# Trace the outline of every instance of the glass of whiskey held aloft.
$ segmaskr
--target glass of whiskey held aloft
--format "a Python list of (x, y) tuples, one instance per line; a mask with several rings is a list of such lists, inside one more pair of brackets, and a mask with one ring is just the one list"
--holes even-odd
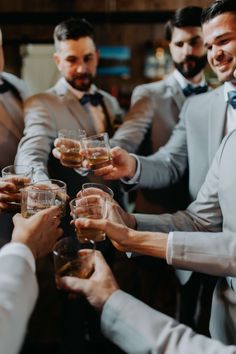
[(81, 278), (89, 278), (94, 270), (95, 244), (93, 241), (89, 240), (81, 244), (78, 239), (71, 237), (64, 237), (57, 242), (54, 247), (53, 252), (54, 263), (56, 283), (57, 284), (59, 279), (64, 276), (71, 276)]
[(59, 207), (61, 211), (61, 217), (65, 216), (66, 214), (67, 193), (67, 186), (65, 182), (60, 180), (54, 179), (49, 179), (47, 180), (40, 180), (34, 183), (33, 182), (33, 187), (36, 189), (44, 191), (49, 190), (54, 193), (53, 205), (55, 205)]
[(40, 189), (33, 185), (31, 185), (21, 189), (21, 213), (23, 217), (27, 218), (33, 215), (42, 210), (50, 207), (54, 205), (55, 205), (55, 194), (52, 190), (46, 189)]
[(91, 169), (94, 170), (107, 166), (112, 164), (112, 159), (110, 153), (110, 147), (108, 134), (106, 132), (99, 134), (84, 138), (81, 140), (83, 151), (83, 153), (85, 157), (88, 162)]
[(18, 192), (27, 185), (31, 183), (33, 178), (33, 168), (26, 165), (11, 165), (4, 167), (1, 172), (2, 172), (2, 177), (4, 181), (8, 181), (14, 183)]
[(56, 145), (57, 149), (60, 153), (61, 154), (60, 161), (63, 166), (74, 168), (80, 168), (82, 165), (83, 158), (80, 153), (81, 149), (81, 142), (80, 142), (82, 138), (86, 137), (86, 132), (83, 130), (76, 129), (78, 130), (61, 129), (63, 130), (59, 130), (58, 134), (58, 138), (56, 140)]
[[(105, 219), (107, 214), (107, 204), (106, 199), (99, 195), (91, 194), (92, 195), (78, 197), (70, 201), (71, 214), (74, 221), (80, 218), (101, 219)], [(76, 227), (76, 235), (78, 239), (81, 243), (86, 242), (86, 240), (101, 241), (105, 241), (105, 234), (103, 231), (92, 228), (80, 228)]]

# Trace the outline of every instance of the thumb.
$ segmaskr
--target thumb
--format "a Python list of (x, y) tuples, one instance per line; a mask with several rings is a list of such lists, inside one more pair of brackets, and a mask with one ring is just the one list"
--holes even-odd
[(22, 215), (20, 213), (16, 213), (18, 214), (15, 214), (12, 220), (13, 220), (14, 226), (15, 224), (16, 223), (20, 221), (22, 221), (22, 219), (24, 219)]
[(59, 279), (58, 284), (58, 285), (61, 289), (68, 290), (78, 293), (82, 294), (85, 296), (87, 296), (89, 292), (89, 280), (87, 279), (83, 279), (75, 277), (71, 277), (67, 276)]

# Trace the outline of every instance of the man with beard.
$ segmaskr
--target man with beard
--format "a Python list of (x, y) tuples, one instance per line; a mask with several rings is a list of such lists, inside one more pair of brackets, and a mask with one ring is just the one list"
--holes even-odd
[[(56, 51), (54, 55), (55, 62), (62, 76), (56, 84), (46, 92), (35, 95), (28, 99), (25, 104), (25, 125), (24, 136), (20, 142), (16, 158), (16, 164), (24, 164), (26, 160), (30, 166), (34, 167), (35, 173), (34, 180), (36, 181), (51, 178), (55, 178), (63, 180), (67, 183), (69, 196), (74, 197), (82, 183), (88, 182), (92, 177), (81, 176), (72, 169), (63, 167), (51, 154), (54, 139), (57, 138), (58, 130), (63, 129), (85, 130), (88, 136), (107, 131), (112, 137), (116, 124), (116, 118), (121, 116), (121, 110), (117, 101), (113, 96), (97, 88), (93, 83), (95, 79), (99, 56), (95, 43), (95, 34), (92, 25), (84, 19), (71, 18), (57, 25), (54, 31), (54, 40)], [(117, 182), (112, 187), (115, 193), (116, 199), (122, 201), (122, 196), (120, 191), (116, 188)]]
[[(200, 7), (191, 6), (177, 10), (171, 19), (167, 22), (165, 30), (165, 37), (168, 42), (175, 69), (168, 77), (161, 81), (141, 85), (135, 88), (131, 100), (131, 107), (122, 126), (117, 131), (112, 140), (112, 146), (119, 145), (128, 151), (133, 153), (137, 152), (141, 155), (148, 155), (154, 153), (162, 146), (166, 144), (174, 127), (178, 121), (180, 111), (187, 97), (207, 91), (207, 87), (203, 71), (207, 61), (205, 49), (203, 45), (202, 33), (200, 20), (202, 11)], [(154, 213), (172, 212), (183, 208), (188, 205), (188, 194), (186, 191), (186, 182), (172, 188), (155, 191), (150, 191), (146, 189), (141, 189), (137, 191), (135, 210), (139, 212)]]

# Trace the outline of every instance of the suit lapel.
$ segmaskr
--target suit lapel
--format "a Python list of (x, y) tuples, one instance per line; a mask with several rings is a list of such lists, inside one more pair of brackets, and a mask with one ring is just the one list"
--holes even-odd
[(91, 135), (95, 134), (94, 129), (93, 122), (89, 114), (80, 103), (76, 96), (69, 90), (67, 85), (64, 80), (65, 79), (60, 79), (56, 85), (55, 86), (55, 90), (58, 96), (60, 96), (63, 101), (63, 102), (74, 118), (79, 124), (80, 127), (86, 131), (87, 135)]
[(213, 91), (211, 97), (209, 101), (208, 127), (209, 128), (208, 132), (209, 150), (209, 163), (210, 165), (216, 153), (224, 136), (225, 127), (226, 121), (226, 114), (227, 104), (224, 100), (223, 85), (221, 87)]
[(176, 103), (176, 104), (180, 111), (186, 98), (183, 93), (181, 88), (174, 76), (175, 75), (171, 74), (165, 80), (166, 86), (170, 88), (173, 99)]

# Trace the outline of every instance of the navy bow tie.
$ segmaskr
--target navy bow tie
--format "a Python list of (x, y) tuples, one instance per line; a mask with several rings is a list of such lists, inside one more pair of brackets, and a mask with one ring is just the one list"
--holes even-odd
[(236, 91), (230, 91), (227, 93), (228, 97), (228, 102), (235, 110), (236, 108)]
[(0, 85), (0, 94), (2, 94), (10, 90), (11, 89), (10, 85), (6, 82), (5, 81), (1, 84)]
[(191, 95), (203, 93), (207, 92), (208, 88), (208, 86), (207, 85), (201, 86), (197, 86), (195, 87), (190, 84), (188, 84), (183, 90), (184, 95), (187, 97)]
[(80, 102), (83, 106), (84, 105), (89, 102), (90, 103), (94, 106), (97, 106), (101, 104), (102, 102), (102, 97), (103, 97), (100, 93), (97, 93), (93, 94), (84, 94), (82, 98), (81, 97)]

